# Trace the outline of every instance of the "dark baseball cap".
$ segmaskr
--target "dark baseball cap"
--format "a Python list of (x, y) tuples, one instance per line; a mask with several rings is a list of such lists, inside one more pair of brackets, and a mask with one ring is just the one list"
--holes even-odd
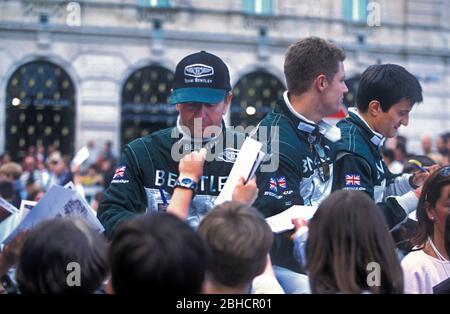
[(217, 104), (224, 100), (225, 96), (231, 89), (229, 72), (227, 67), (223, 61), (218, 57), (210, 53), (201, 50), (200, 52), (189, 55), (182, 59), (176, 67), (171, 96), (169, 100), (170, 104), (184, 103), (189, 102), (200, 103)]

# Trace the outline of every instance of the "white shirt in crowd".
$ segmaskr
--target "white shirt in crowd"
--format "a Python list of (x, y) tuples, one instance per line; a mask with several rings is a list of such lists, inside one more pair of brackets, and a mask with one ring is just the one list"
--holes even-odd
[(404, 277), (404, 292), (412, 294), (432, 294), (434, 289), (432, 288), (450, 277), (450, 261), (443, 261), (427, 254), (422, 250), (417, 251), (412, 251), (402, 260), (401, 265), (403, 269)]

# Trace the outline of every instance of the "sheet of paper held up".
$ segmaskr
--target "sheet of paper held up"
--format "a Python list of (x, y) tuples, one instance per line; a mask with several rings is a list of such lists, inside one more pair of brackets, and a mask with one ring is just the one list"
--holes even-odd
[(413, 220), (416, 221), (417, 221), (416, 210), (412, 211), (408, 216), (408, 218)]
[(30, 230), (44, 220), (52, 219), (58, 217), (77, 217), (84, 220), (95, 230), (100, 233), (104, 231), (104, 228), (97, 218), (93, 210), (79, 194), (77, 191), (59, 186), (53, 185), (41, 199), (18, 225), (3, 241), (4, 244), (9, 244), (20, 231), (26, 229)]
[(84, 146), (79, 150), (75, 156), (72, 161), (72, 164), (76, 166), (80, 166), (83, 162), (89, 158), (89, 150)]
[(292, 219), (297, 218), (301, 218), (308, 221), (312, 218), (318, 207), (316, 206), (311, 206), (295, 205), (280, 213), (270, 217), (266, 218), (266, 220), (269, 225), (274, 233), (280, 233), (294, 228), (294, 225), (292, 223)]
[(214, 203), (217, 205), (227, 201), (231, 201), (233, 191), (238, 182), (240, 177), (248, 178), (255, 173), (256, 169), (262, 161), (265, 154), (260, 150), (263, 144), (249, 137), (247, 137), (244, 142), (241, 148), (234, 164), (231, 170), (227, 180), (221, 192)]

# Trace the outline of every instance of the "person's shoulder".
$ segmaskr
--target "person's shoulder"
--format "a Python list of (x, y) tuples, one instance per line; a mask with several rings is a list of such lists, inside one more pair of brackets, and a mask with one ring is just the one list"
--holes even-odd
[(271, 146), (278, 145), (278, 150), (281, 155), (297, 155), (301, 152), (305, 151), (305, 146), (309, 146), (306, 141), (301, 139), (291, 122), (285, 115), (278, 113), (271, 113), (262, 120), (258, 128), (258, 138), (260, 142), (265, 142)]
[(259, 126), (264, 126), (268, 127), (273, 126), (281, 126), (285, 124), (288, 120), (286, 116), (283, 113), (279, 112), (273, 111), (269, 113), (260, 121)]
[(151, 152), (153, 145), (166, 145), (171, 142), (171, 135), (173, 127), (172, 128), (168, 128), (156, 131), (150, 134), (133, 140), (126, 145), (124, 151), (131, 150), (137, 152), (142, 152), (150, 150)]
[(154, 132), (150, 134), (143, 137), (141, 138), (145, 141), (153, 140), (161, 138), (164, 139), (173, 137), (172, 136), (172, 134), (175, 128), (176, 127), (170, 127), (168, 128), (162, 129)]
[(349, 119), (346, 118), (338, 122), (336, 126), (341, 130), (341, 136), (340, 140), (336, 142), (336, 149), (339, 151), (345, 151), (357, 153), (362, 151), (368, 149), (367, 144), (362, 131), (359, 126), (354, 123)]
[(401, 262), (401, 265), (404, 270), (408, 270), (414, 272), (421, 271), (426, 263), (427, 265), (429, 261), (426, 254), (423, 250), (413, 250), (404, 257)]
[(280, 141), (284, 139), (291, 139), (293, 136), (297, 139), (297, 130), (293, 126), (291, 121), (283, 113), (273, 112), (268, 114), (265, 118), (263, 118), (259, 124), (258, 129), (259, 134), (269, 134), (273, 136), (275, 131), (276, 133), (277, 131)]

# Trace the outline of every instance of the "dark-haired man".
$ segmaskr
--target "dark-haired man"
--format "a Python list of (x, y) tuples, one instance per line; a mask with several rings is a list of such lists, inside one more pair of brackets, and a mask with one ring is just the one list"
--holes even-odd
[(381, 151), (385, 138), (390, 138), (395, 136), (401, 125), (407, 126), (409, 121), (409, 114), (415, 104), (422, 102), (422, 90), (418, 79), (401, 66), (393, 64), (371, 65), (361, 76), (357, 94), (357, 108), (350, 108), (348, 117), (336, 124), (341, 130), (341, 139), (337, 142), (334, 182), (333, 189), (361, 190), (367, 193), (382, 209), (388, 225), (390, 229), (394, 229), (406, 220), (408, 214), (416, 208), (418, 200), (414, 190), (423, 184), (429, 174), (425, 172), (413, 174), (393, 175), (389, 170), (383, 160)]

